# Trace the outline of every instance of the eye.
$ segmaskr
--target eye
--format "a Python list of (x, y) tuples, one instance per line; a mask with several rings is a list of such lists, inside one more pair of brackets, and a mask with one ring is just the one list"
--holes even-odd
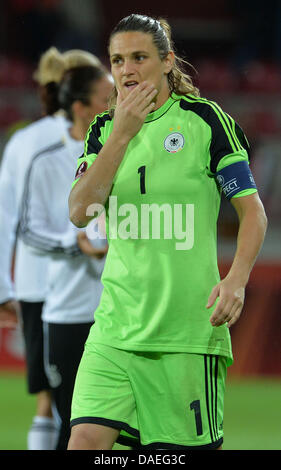
[(115, 65), (120, 65), (122, 62), (122, 58), (120, 57), (115, 57), (111, 59), (111, 63)]
[(143, 55), (137, 55), (135, 58), (137, 62), (142, 62), (145, 58), (145, 56)]

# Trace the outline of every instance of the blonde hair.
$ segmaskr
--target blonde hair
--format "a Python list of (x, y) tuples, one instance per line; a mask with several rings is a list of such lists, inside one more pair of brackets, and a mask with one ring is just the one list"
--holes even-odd
[(89, 52), (77, 49), (70, 50), (63, 53), (59, 52), (56, 47), (52, 47), (43, 53), (39, 61), (38, 67), (33, 76), (33, 77), (42, 87), (52, 82), (59, 83), (66, 71), (72, 68), (91, 65), (98, 66), (102, 65), (99, 59), (94, 55)]
[(39, 61), (38, 67), (33, 76), (33, 78), (39, 83), (39, 92), (41, 101), (43, 108), (43, 114), (48, 115), (52, 115), (60, 109), (61, 107), (58, 96), (59, 89), (59, 85), (67, 71), (78, 67), (91, 66), (98, 67), (103, 70), (104, 68), (99, 59), (94, 55), (86, 51), (75, 49), (67, 51), (63, 53), (59, 52), (56, 47), (51, 47), (44, 53), (42, 55)]
[[(146, 33), (152, 35), (153, 42), (157, 49), (161, 60), (165, 59), (170, 51), (174, 52), (175, 58), (172, 69), (167, 76), (170, 94), (174, 93), (178, 95), (183, 95), (192, 94), (196, 96), (200, 95), (199, 89), (193, 84), (192, 77), (184, 71), (184, 67), (187, 66), (195, 70), (193, 66), (182, 58), (176, 55), (174, 50), (174, 46), (171, 39), (171, 29), (169, 24), (166, 19), (160, 18), (159, 20), (143, 15), (135, 14), (131, 14), (120, 21), (113, 30), (109, 39), (109, 45), (113, 36), (118, 33), (132, 31), (136, 31)], [(117, 91), (115, 86), (109, 100), (110, 114), (113, 115), (117, 97)]]
[(63, 75), (65, 68), (65, 62), (62, 54), (54, 47), (52, 47), (43, 53), (39, 61), (38, 67), (33, 76), (33, 77), (40, 85), (44, 86), (52, 82), (56, 82), (56, 83), (60, 81)]
[(101, 67), (102, 65), (101, 61), (94, 55), (87, 51), (85, 51), (78, 49), (73, 49), (68, 51), (67, 51), (62, 54), (65, 62), (65, 70), (70, 70), (68, 69), (85, 66), (90, 66)]

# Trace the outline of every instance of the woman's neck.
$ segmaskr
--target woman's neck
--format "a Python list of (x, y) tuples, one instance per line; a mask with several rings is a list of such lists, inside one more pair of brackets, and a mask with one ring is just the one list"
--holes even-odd
[(73, 123), (74, 124), (70, 127), (69, 132), (71, 136), (74, 140), (83, 141), (85, 137), (87, 131), (87, 127), (86, 130), (83, 126), (79, 125), (81, 124)]

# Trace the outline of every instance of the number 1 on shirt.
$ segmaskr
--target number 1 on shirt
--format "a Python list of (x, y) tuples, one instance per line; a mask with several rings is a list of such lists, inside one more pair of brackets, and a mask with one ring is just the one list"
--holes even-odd
[(146, 193), (145, 182), (145, 173), (146, 167), (144, 166), (142, 166), (138, 168), (138, 172), (140, 175), (140, 190), (141, 194), (145, 194)]

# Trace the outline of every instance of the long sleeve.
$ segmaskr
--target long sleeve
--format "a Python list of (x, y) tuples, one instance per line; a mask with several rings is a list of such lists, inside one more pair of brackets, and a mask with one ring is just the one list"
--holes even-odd
[(19, 206), (16, 194), (18, 171), (15, 159), (18, 150), (17, 143), (17, 137), (11, 139), (5, 147), (2, 159), (0, 174), (0, 264), (1, 268), (0, 273), (0, 304), (9, 299), (14, 298), (14, 288), (11, 275), (12, 263), (14, 249), (16, 237), (16, 233), (19, 216)]
[(64, 145), (60, 143), (47, 151), (41, 152), (33, 161), (27, 176), (27, 186), (28, 190), (25, 195), (25, 199), (19, 232), (20, 238), (35, 252), (43, 254), (61, 254), (73, 256), (81, 253), (77, 243), (77, 230), (71, 223), (68, 217), (68, 209), (67, 205), (69, 186), (70, 182), (66, 181), (68, 172), (63, 165), (62, 157), (66, 151)]

